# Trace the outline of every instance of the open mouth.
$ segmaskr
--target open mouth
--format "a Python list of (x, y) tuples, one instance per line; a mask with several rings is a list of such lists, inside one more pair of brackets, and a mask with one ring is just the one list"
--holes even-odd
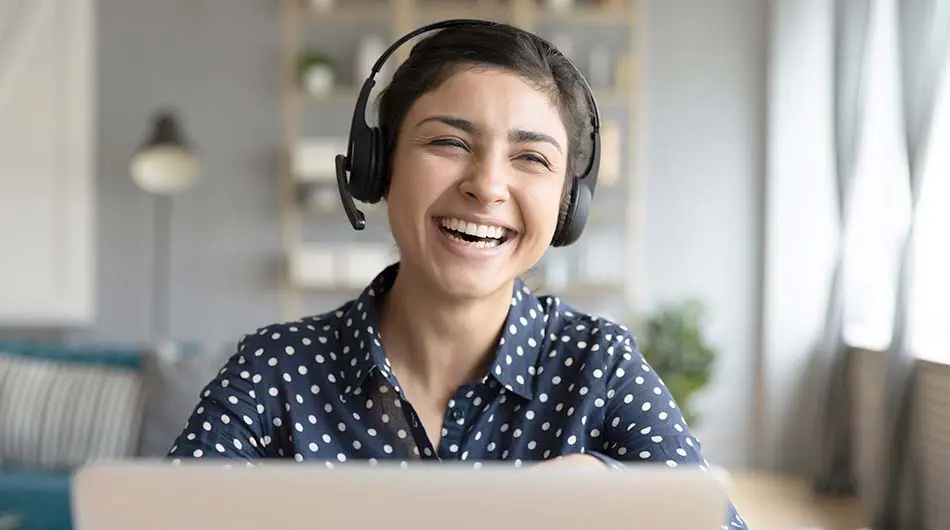
[(481, 225), (450, 217), (436, 218), (436, 223), (444, 234), (455, 242), (478, 248), (491, 248), (499, 246), (509, 241), (516, 235), (515, 231), (503, 227), (488, 225)]

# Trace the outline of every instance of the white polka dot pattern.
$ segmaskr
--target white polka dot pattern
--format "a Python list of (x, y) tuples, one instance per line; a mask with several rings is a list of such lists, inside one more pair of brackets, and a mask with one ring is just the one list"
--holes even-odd
[[(392, 285), (398, 264), (385, 269), (359, 297), (335, 310), (295, 322), (269, 326), (242, 338), (237, 350), (217, 376), (203, 390), (198, 404), (169, 453), (169, 459), (224, 457), (238, 459), (293, 458), (298, 461), (318, 460), (331, 467), (353, 460), (398, 460), (406, 465), (415, 459), (468, 460), (476, 466), (485, 461), (509, 461), (515, 466), (574, 453), (586, 453), (613, 467), (646, 461), (707, 468), (699, 442), (692, 435), (665, 384), (642, 357), (630, 332), (613, 322), (577, 312), (555, 297), (535, 297), (520, 281), (515, 286), (509, 316), (492, 365), (484, 378), (459, 388), (447, 408), (438, 447), (432, 446), (410, 403), (404, 397), (380, 343), (375, 303)], [(731, 507), (725, 528), (747, 528)]]

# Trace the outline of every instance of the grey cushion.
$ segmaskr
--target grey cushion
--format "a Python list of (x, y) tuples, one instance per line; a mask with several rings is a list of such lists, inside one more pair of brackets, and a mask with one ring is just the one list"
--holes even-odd
[(148, 458), (160, 458), (164, 457), (183, 428), (185, 422), (198, 402), (200, 392), (224, 365), (233, 351), (233, 345), (221, 350), (205, 352), (188, 351), (179, 347), (159, 348), (156, 354), (149, 356), (145, 370), (145, 381), (147, 398), (141, 433), (140, 456)]
[[(59, 472), (69, 470), (92, 460), (134, 457), (139, 438), (144, 399), (142, 375), (139, 369), (124, 365), (110, 365), (47, 355), (8, 354), (0, 351), (0, 457), (5, 469)], [(70, 348), (56, 348), (56, 356), (69, 356)], [(76, 358), (83, 354), (77, 348)]]

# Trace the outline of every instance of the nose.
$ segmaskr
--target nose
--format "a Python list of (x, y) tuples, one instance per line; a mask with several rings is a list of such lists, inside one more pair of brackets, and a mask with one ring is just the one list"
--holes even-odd
[(494, 205), (504, 203), (509, 199), (509, 179), (507, 161), (504, 157), (487, 156), (474, 165), (468, 176), (460, 184), (460, 191), (468, 198), (479, 202), (485, 205)]

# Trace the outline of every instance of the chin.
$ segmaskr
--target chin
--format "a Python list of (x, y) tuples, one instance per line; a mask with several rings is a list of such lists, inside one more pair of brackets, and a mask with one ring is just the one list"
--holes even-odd
[(453, 299), (470, 300), (494, 296), (500, 289), (509, 290), (512, 282), (517, 275), (517, 267), (513, 256), (507, 256), (492, 260), (471, 262), (454, 256), (447, 256), (438, 252), (427, 254), (419, 270), (427, 278), (426, 283), (443, 295)]
[(488, 274), (472, 271), (468, 274), (464, 272), (441, 270), (434, 275), (438, 278), (435, 283), (446, 296), (458, 300), (478, 300), (493, 297), (503, 290), (506, 296), (510, 295), (511, 284), (515, 276), (495, 274)]

